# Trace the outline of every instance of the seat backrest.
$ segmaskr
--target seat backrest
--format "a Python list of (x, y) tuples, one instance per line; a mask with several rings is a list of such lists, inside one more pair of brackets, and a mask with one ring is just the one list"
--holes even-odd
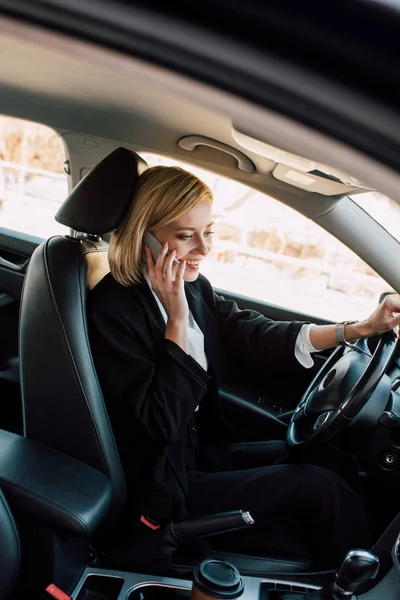
[(43, 443), (82, 461), (107, 475), (113, 485), (113, 503), (110, 517), (117, 517), (124, 505), (126, 494), (124, 476), (92, 358), (88, 336), (86, 313), (87, 293), (108, 270), (107, 253), (108, 245), (98, 236), (115, 229), (131, 201), (139, 174), (147, 165), (133, 152), (120, 148), (101, 161), (77, 186), (63, 204), (56, 216), (57, 220), (71, 227), (73, 231), (87, 233), (68, 236), (55, 236), (42, 243), (32, 255), (25, 279), (20, 312), (20, 368), (24, 421), (24, 433), (27, 437)]
[(0, 600), (4, 600), (8, 598), (17, 580), (20, 564), (20, 549), (19, 538), (15, 522), (9, 508), (6, 499), (0, 489), (0, 580)]

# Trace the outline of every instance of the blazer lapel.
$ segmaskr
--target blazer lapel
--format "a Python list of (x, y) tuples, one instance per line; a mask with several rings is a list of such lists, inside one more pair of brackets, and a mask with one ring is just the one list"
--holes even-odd
[(131, 288), (132, 293), (139, 301), (146, 315), (151, 326), (159, 336), (163, 337), (165, 333), (166, 324), (158, 306), (156, 299), (154, 297), (153, 293), (148, 284), (146, 282), (138, 284), (132, 285)]

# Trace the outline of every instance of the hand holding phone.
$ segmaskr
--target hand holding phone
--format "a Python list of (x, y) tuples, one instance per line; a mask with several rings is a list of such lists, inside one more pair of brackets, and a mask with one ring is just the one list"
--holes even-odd
[(153, 290), (156, 294), (164, 307), (168, 317), (167, 326), (165, 337), (175, 342), (187, 353), (188, 344), (188, 320), (189, 310), (184, 287), (184, 276), (186, 265), (186, 261), (176, 261), (174, 249), (168, 257), (167, 250), (167, 246), (160, 243), (154, 235), (147, 231), (143, 237), (143, 242), (146, 246), (145, 250), (147, 259), (147, 267)]

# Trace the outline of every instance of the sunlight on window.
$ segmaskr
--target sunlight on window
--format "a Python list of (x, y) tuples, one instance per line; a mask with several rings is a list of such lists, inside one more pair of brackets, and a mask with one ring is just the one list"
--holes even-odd
[(206, 261), (202, 265), (202, 272), (216, 288), (251, 297), (309, 315), (333, 320), (360, 319), (367, 317), (376, 306), (381, 293), (391, 288), (372, 269), (343, 244), (319, 226), (291, 208), (270, 197), (238, 183), (185, 163), (152, 154), (141, 154), (150, 166), (161, 165), (177, 165), (192, 172), (208, 184), (214, 195), (215, 234), (213, 249)]
[(45, 238), (58, 233), (65, 233), (66, 228), (55, 221), (54, 216), (59, 206), (68, 194), (67, 177), (63, 169), (65, 155), (62, 142), (53, 130), (43, 125), (10, 117), (0, 116), (0, 226), (36, 236)]

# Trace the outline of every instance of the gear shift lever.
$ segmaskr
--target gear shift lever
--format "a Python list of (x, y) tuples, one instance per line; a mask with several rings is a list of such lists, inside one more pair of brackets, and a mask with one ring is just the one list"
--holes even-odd
[(334, 582), (332, 586), (332, 598), (335, 600), (348, 600), (360, 585), (371, 579), (376, 577), (379, 567), (379, 560), (373, 553), (363, 550), (352, 550), (346, 555), (342, 564), (336, 574)]
[[(334, 582), (318, 591), (305, 596), (304, 599), (315, 600), (351, 600), (358, 587), (369, 580), (376, 577), (379, 567), (379, 558), (370, 552), (363, 550), (351, 550), (345, 557), (342, 564), (336, 573)], [(286, 596), (284, 600), (289, 600), (291, 596)]]
[[(376, 577), (379, 567), (379, 558), (370, 552), (363, 550), (354, 550), (349, 552), (345, 557), (342, 564), (335, 575), (334, 582), (317, 591), (316, 591), (301, 597), (305, 600), (351, 600), (358, 587), (369, 580)], [(289, 594), (291, 593), (273, 597), (282, 600), (294, 600), (300, 598), (299, 594)]]

